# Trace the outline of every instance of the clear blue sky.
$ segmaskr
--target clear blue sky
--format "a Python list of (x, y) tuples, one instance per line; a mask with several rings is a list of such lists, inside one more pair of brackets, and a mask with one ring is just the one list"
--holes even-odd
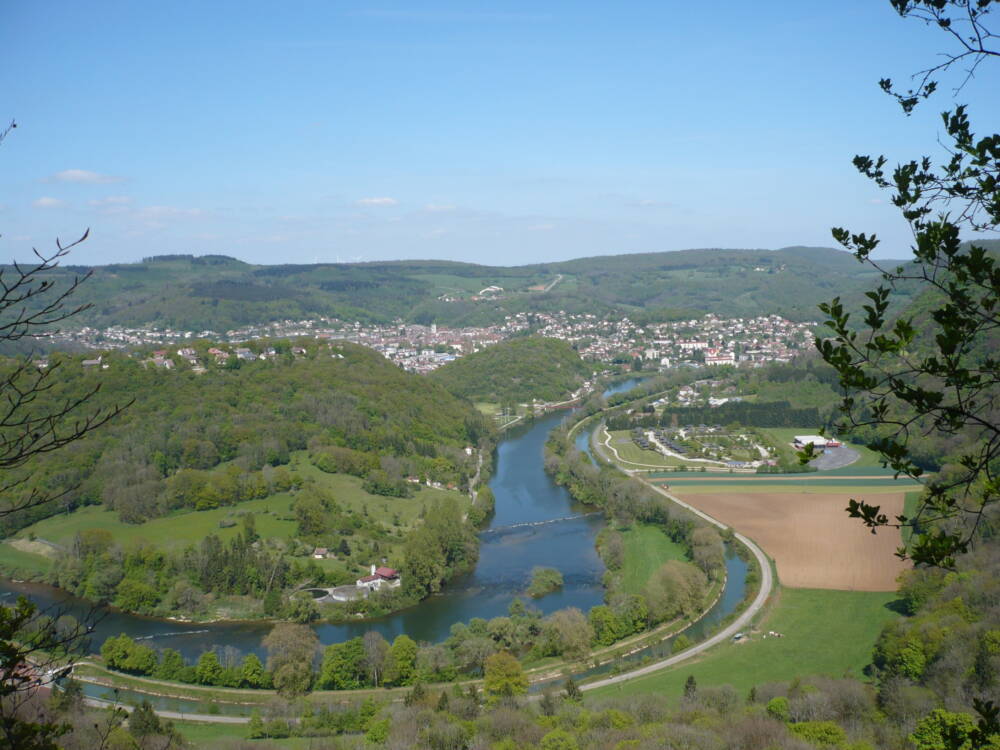
[[(947, 47), (941, 33), (895, 16), (887, 0), (735, 2), (387, 2), (343, 0), (148, 2), (1, 0), (0, 5), (0, 117), (19, 124), (0, 149), (0, 258), (20, 257), (91, 228), (92, 238), (72, 256), (77, 264), (128, 261), (163, 253), (221, 253), (260, 263), (432, 258), (512, 264), (603, 254), (709, 247), (775, 248), (794, 244), (832, 245), (828, 228), (838, 224), (884, 237), (883, 256), (908, 256), (909, 234), (894, 208), (849, 164), (854, 153), (886, 153), (892, 161), (940, 152), (937, 113), (951, 104), (947, 90), (909, 119), (875, 85), (884, 74), (902, 80)], [(973, 121), (995, 129), (1000, 108), (996, 67), (985, 69), (959, 96), (972, 105)]]

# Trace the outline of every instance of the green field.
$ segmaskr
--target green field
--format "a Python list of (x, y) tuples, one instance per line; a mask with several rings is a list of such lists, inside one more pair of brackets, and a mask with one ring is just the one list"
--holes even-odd
[(698, 493), (717, 493), (727, 491), (746, 493), (783, 493), (812, 494), (823, 493), (870, 494), (898, 492), (915, 488), (916, 484), (911, 481), (902, 479), (895, 481), (890, 478), (843, 478), (806, 475), (815, 479), (769, 479), (768, 475), (760, 475), (721, 480), (708, 474), (703, 478), (687, 478), (691, 475), (680, 474), (654, 473), (649, 476), (649, 482), (668, 485), (667, 489), (672, 492), (693, 494)]
[(71, 545), (77, 532), (92, 529), (104, 529), (110, 532), (119, 544), (127, 545), (143, 541), (167, 548), (182, 548), (214, 532), (224, 541), (241, 532), (240, 526), (219, 529), (219, 520), (236, 517), (239, 512), (254, 513), (258, 532), (263, 537), (286, 537), (292, 534), (296, 526), (295, 522), (278, 520), (290, 513), (289, 506), (292, 498), (282, 493), (267, 498), (248, 501), (235, 506), (206, 511), (189, 511), (151, 520), (141, 524), (125, 524), (120, 521), (116, 512), (106, 510), (101, 506), (87, 506), (67, 515), (54, 516), (36, 523), (19, 533), (17, 538), (23, 538), (32, 533), (39, 538), (64, 547)]
[[(173, 721), (173, 725), (194, 748), (225, 748), (232, 744), (252, 742), (246, 739), (248, 730), (246, 725), (236, 724), (214, 724), (185, 721)], [(269, 739), (264, 741), (267, 747), (276, 747), (288, 750), (306, 750), (313, 748), (325, 747), (322, 740), (316, 738), (300, 737), (301, 738)]]
[[(168, 549), (182, 549), (213, 533), (224, 541), (242, 532), (240, 524), (220, 529), (220, 520), (238, 520), (241, 515), (254, 513), (257, 533), (262, 537), (287, 539), (295, 536), (297, 526), (291, 506), (294, 501), (294, 493), (277, 493), (268, 497), (206, 511), (183, 511), (137, 524), (127, 524), (120, 521), (116, 512), (107, 510), (100, 506), (88, 506), (70, 513), (43, 519), (15, 535), (18, 540), (27, 540), (30, 535), (62, 547), (70, 547), (77, 533), (89, 529), (104, 529), (110, 532), (118, 544), (126, 546), (144, 541)], [(391, 498), (369, 494), (362, 489), (362, 479), (344, 474), (327, 474), (309, 463), (303, 451), (293, 455), (290, 469), (305, 480), (312, 481), (330, 493), (337, 503), (359, 512), (365, 509), (371, 515), (383, 518), (387, 529), (397, 516), (403, 530), (416, 524), (425, 508), (446, 498), (456, 498), (461, 503), (468, 503), (468, 497), (464, 493), (419, 487), (411, 498)], [(8, 544), (0, 544), (0, 565), (6, 570), (44, 571), (50, 563), (47, 557), (15, 549)], [(318, 562), (325, 567), (335, 567), (339, 562), (329, 559)]]
[[(624, 462), (632, 463), (647, 466), (657, 466), (666, 467), (670, 466), (691, 465), (681, 460), (666, 456), (654, 450), (644, 450), (633, 442), (629, 431), (612, 431), (610, 433), (612, 446)], [(615, 457), (612, 452), (609, 457)]]
[(52, 562), (50, 557), (23, 551), (14, 547), (7, 541), (0, 543), (0, 568), (10, 576), (17, 578), (28, 577), (34, 577), (47, 572), (51, 568)]
[(861, 677), (863, 668), (870, 662), (873, 645), (884, 624), (898, 616), (889, 606), (896, 598), (895, 593), (880, 593), (803, 589), (781, 589), (777, 600), (758, 627), (764, 632), (773, 631), (783, 634), (781, 638), (763, 638), (756, 632), (749, 642), (740, 644), (728, 643), (710, 650), (707, 655), (623, 684), (595, 690), (587, 695), (630, 695), (654, 692), (677, 698), (681, 696), (688, 676), (693, 674), (699, 687), (729, 684), (745, 694), (753, 685), (815, 675)]
[(649, 525), (637, 525), (623, 532), (625, 555), (621, 572), (624, 589), (629, 593), (640, 594), (651, 575), (667, 560), (687, 560), (684, 547), (674, 542), (658, 527)]
[(469, 499), (466, 494), (455, 491), (440, 490), (423, 486), (416, 487), (413, 496), (409, 498), (391, 498), (367, 493), (362, 488), (362, 479), (345, 474), (332, 474), (321, 471), (309, 462), (304, 452), (296, 452), (292, 457), (290, 468), (304, 479), (314, 481), (317, 485), (331, 493), (338, 504), (360, 512), (366, 508), (370, 514), (375, 513), (386, 513), (386, 526), (390, 522), (393, 515), (398, 514), (403, 527), (410, 527), (422, 516), (426, 507), (447, 498), (453, 498), (463, 505), (468, 503)]

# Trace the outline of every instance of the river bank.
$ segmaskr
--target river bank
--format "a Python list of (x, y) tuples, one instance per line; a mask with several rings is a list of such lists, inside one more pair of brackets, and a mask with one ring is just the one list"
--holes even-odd
[[(606, 679), (603, 675), (620, 672), (634, 665), (664, 658), (672, 654), (674, 638), (682, 633), (697, 641), (726, 625), (746, 596), (745, 588), (747, 565), (733, 547), (727, 546), (725, 579), (716, 583), (710, 595), (711, 603), (692, 621), (673, 621), (594, 651), (583, 661), (547, 660), (543, 664), (526, 669), (533, 691), (538, 691), (571, 675), (584, 682)], [(154, 698), (154, 705), (159, 709), (191, 712), (203, 704), (214, 711), (241, 712), (248, 701), (270, 701), (275, 696), (265, 691), (246, 691), (208, 688), (153, 681), (147, 684), (144, 678), (129, 678), (125, 681), (138, 690), (132, 697), (147, 696), (152, 692), (162, 693)], [(380, 689), (347, 692), (314, 692), (307, 700), (318, 702), (359, 698), (363, 696), (399, 700), (408, 692), (406, 688)], [(92, 681), (87, 690), (89, 695), (96, 696), (107, 686), (116, 685), (121, 688), (123, 682), (115, 672), (91, 676)], [(462, 685), (479, 684), (478, 679), (458, 683)], [(120, 695), (119, 699), (129, 699), (128, 694)], [(560, 519), (550, 519), (558, 524)], [(179, 692), (184, 695), (168, 695)]]
[[(538, 602), (548, 611), (572, 605), (586, 610), (603, 600), (603, 589), (599, 582), (604, 567), (594, 551), (594, 537), (604, 522), (581, 512), (563, 488), (555, 486), (542, 471), (542, 448), (550, 431), (563, 422), (564, 415), (551, 415), (523, 427), (498, 447), (498, 470), (490, 488), (504, 499), (483, 538), (484, 546), (494, 547), (499, 557), (483, 570), (479, 567), (467, 577), (484, 583), (484, 574), (503, 566), (510, 576), (511, 554), (518, 555), (540, 545), (559, 544), (565, 564), (569, 550), (590, 567), (590, 576), (567, 581), (572, 591), (561, 591)], [(692, 622), (670, 622), (592, 652), (583, 662), (549, 659), (526, 670), (535, 691), (571, 675), (586, 682), (644, 661), (664, 658), (673, 651), (673, 638), (683, 632), (697, 641), (722, 626), (744, 599), (747, 567), (733, 547), (727, 549), (726, 576), (711, 593), (712, 603)], [(157, 710), (186, 714), (197, 713), (241, 714), (251, 705), (273, 700), (272, 692), (201, 687), (109, 673), (96, 663), (82, 669), (80, 676), (89, 681), (84, 690), (89, 697), (129, 701), (151, 699)], [(158, 645), (169, 639), (212, 640), (224, 634), (246, 638), (256, 623), (226, 623), (218, 627), (180, 633), (155, 632), (147, 637)], [(400, 698), (407, 688), (313, 693), (309, 700), (326, 701), (368, 696)], [(576, 515), (552, 517), (557, 503), (540, 503), (531, 490), (543, 485), (553, 494), (540, 499), (561, 500), (564, 508), (577, 509)], [(500, 598), (505, 607), (522, 590), (492, 591), (489, 600)], [(466, 603), (483, 604), (482, 589), (464, 598)], [(448, 602), (455, 591), (427, 599)], [(525, 587), (531, 565), (521, 565)], [(583, 601), (584, 606), (565, 604), (567, 597)], [(619, 385), (621, 391), (635, 386), (636, 380)], [(424, 609), (423, 603), (414, 608), (414, 615)], [(471, 616), (489, 617), (480, 610)], [(118, 688), (116, 695), (108, 695), (112, 688)], [(370, 624), (357, 624), (368, 631)], [(479, 682), (471, 679), (460, 684)]]

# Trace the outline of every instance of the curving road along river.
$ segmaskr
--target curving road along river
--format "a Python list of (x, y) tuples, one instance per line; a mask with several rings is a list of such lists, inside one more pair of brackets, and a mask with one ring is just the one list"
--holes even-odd
[[(755, 599), (735, 621), (714, 635), (679, 654), (673, 655), (628, 672), (581, 685), (581, 691), (588, 691), (629, 681), (675, 665), (693, 657), (727, 640), (745, 628), (765, 604), (772, 591), (774, 584), (772, 570), (769, 560), (754, 542), (741, 534), (735, 533), (736, 539), (747, 547), (756, 558), (761, 574), (761, 585)], [(250, 720), (245, 716), (226, 716), (178, 712), (159, 709), (155, 712), (164, 718), (217, 723), (244, 724)], [(646, 483), (651, 488), (717, 527), (725, 529), (725, 525), (659, 487)], [(110, 707), (111, 702), (87, 697), (86, 703), (98, 707)], [(118, 703), (128, 711), (132, 708)]]
[[(555, 565), (570, 573), (563, 591), (539, 601), (544, 612), (568, 605), (588, 609), (602, 600), (600, 577), (604, 570), (594, 550), (593, 538), (602, 525), (601, 519), (574, 504), (564, 488), (555, 486), (542, 471), (541, 451), (549, 431), (564, 418), (556, 413), (516, 431), (498, 447), (498, 471), (490, 483), (498, 500), (497, 512), (483, 538), (479, 565), (473, 574), (453, 583), (449, 593), (430, 599), (412, 610), (372, 623), (343, 626), (318, 626), (322, 642), (336, 642), (360, 633), (361, 629), (381, 629), (388, 638), (401, 631), (414, 632), (420, 638), (433, 641), (445, 638), (451, 623), (475, 616), (489, 617), (505, 613), (509, 601), (522, 592), (533, 564)], [(265, 623), (220, 623), (177, 635), (177, 624), (120, 614), (108, 613), (113, 623), (105, 623), (106, 635), (124, 631), (157, 639), (157, 645), (172, 645), (190, 657), (221, 639), (250, 651), (258, 650)], [(688, 659), (738, 632), (760, 609), (772, 590), (771, 566), (759, 548), (751, 541), (737, 534), (757, 558), (761, 572), (761, 588), (753, 603), (736, 621), (702, 643), (677, 655), (665, 655), (662, 659), (634, 671), (588, 683), (583, 690), (619, 683)], [(727, 564), (733, 596), (725, 596), (700, 625), (711, 628), (711, 622), (726, 616), (742, 598), (744, 566), (734, 554)], [(154, 707), (166, 717), (237, 723), (246, 717), (191, 714), (189, 701), (154, 700)], [(658, 487), (651, 487), (720, 528), (725, 526)], [(583, 430), (577, 446), (589, 453), (589, 430)], [(619, 385), (608, 393), (627, 390), (638, 384), (633, 380)], [(100, 695), (95, 684), (90, 699)]]
[[(667, 668), (695, 656), (728, 639), (745, 628), (764, 605), (773, 590), (773, 575), (769, 560), (755, 543), (737, 532), (734, 537), (749, 549), (756, 559), (761, 573), (761, 585), (755, 599), (735, 621), (711, 637), (680, 653), (631, 671), (582, 685), (581, 690), (586, 691), (621, 683)], [(679, 499), (663, 489), (642, 480), (648, 486), (717, 527), (724, 529), (729, 528), (710, 516)]]

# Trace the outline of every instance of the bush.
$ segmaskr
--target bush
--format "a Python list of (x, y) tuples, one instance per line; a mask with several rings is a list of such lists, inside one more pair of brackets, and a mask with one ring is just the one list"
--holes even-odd
[(532, 571), (532, 580), (527, 592), (532, 598), (539, 598), (561, 588), (563, 584), (563, 576), (557, 569), (544, 567), (535, 567)]

